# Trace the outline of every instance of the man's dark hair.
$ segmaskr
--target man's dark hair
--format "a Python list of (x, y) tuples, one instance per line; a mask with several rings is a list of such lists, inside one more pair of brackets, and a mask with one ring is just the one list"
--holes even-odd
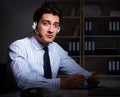
[(61, 18), (61, 12), (59, 8), (58, 9), (58, 5), (57, 7), (53, 2), (45, 2), (41, 7), (36, 10), (33, 16), (33, 21), (38, 23), (41, 18), (43, 14), (47, 13), (51, 13), (51, 14), (59, 16), (60, 20)]

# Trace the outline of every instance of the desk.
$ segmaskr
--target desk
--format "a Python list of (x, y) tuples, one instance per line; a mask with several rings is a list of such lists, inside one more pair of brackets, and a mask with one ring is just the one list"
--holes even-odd
[[(107, 93), (110, 93), (110, 95), (109, 94), (108, 95), (104, 93), (106, 92), (106, 90), (105, 91), (103, 89), (102, 92), (99, 92), (95, 90), (92, 90), (92, 91), (91, 90), (61, 90), (64, 95), (63, 95), (63, 97), (120, 97), (120, 90), (119, 90), (119, 95), (116, 95), (115, 93), (117, 92), (113, 91), (112, 92), (109, 90), (109, 91), (107, 91)], [(94, 92), (94, 95), (93, 92)], [(114, 94), (113, 93), (114, 92)], [(118, 92), (117, 93), (118, 94)], [(118, 91), (118, 90), (117, 91)], [(104, 91), (104, 92), (103, 91)], [(97, 93), (96, 92), (97, 92)], [(92, 93), (92, 94), (91, 93)], [(103, 95), (104, 94), (104, 95)], [(115, 95), (114, 94), (115, 94)]]
[[(89, 90), (63, 89), (62, 90), (58, 91), (63, 94), (61, 96), (58, 96), (58, 97), (120, 97), (120, 96), (115, 96), (113, 95), (113, 96), (108, 95), (108, 96), (106, 95), (106, 96), (100, 96), (100, 95), (88, 95), (89, 94)], [(16, 91), (16, 92), (10, 94), (0, 95), (0, 97), (20, 97), (20, 92), (19, 91)], [(52, 95), (52, 96), (50, 96), (50, 97), (56, 97)], [(49, 96), (48, 97), (49, 97)]]
[[(106, 96), (100, 96), (94, 95), (96, 96), (90, 95), (88, 95), (90, 91), (91, 90), (85, 90), (71, 89), (61, 89), (63, 90), (58, 91), (62, 93), (62, 96), (58, 96), (60, 97), (64, 96), (62, 97), (120, 97), (120, 96), (108, 96), (110, 95)], [(104, 86), (110, 88), (111, 87), (115, 88), (116, 87), (120, 87), (120, 80), (115, 80), (117, 79), (113, 80), (115, 79), (111, 80), (113, 79), (105, 79), (101, 81), (100, 86)], [(20, 97), (19, 94), (20, 96), (20, 92), (19, 91), (15, 91), (17, 92), (2, 95), (0, 95), (0, 97)], [(52, 97), (54, 97), (53, 95)]]
[[(99, 92), (97, 91), (96, 91), (92, 90), (94, 91), (86, 90), (79, 90), (75, 89), (69, 90), (61, 90), (64, 95), (63, 97), (120, 97), (120, 76), (115, 77), (113, 76), (114, 77), (109, 76), (111, 77), (107, 76), (100, 76), (102, 80), (101, 81), (100, 86), (104, 86), (108, 88), (112, 88), (111, 89), (107, 91), (107, 90), (104, 91), (104, 88), (102, 92), (104, 92), (106, 91), (112, 93), (110, 94), (114, 94), (115, 93), (116, 95), (115, 91), (116, 91), (115, 89), (117, 88), (117, 92), (118, 94), (119, 91), (119, 95), (118, 96), (112, 95), (110, 95), (106, 96), (108, 95), (104, 96), (97, 95), (95, 94), (95, 95), (92, 93), (96, 92), (94, 93)], [(92, 94), (94, 95), (89, 95), (90, 93)], [(100, 92), (97, 94), (101, 93), (101, 90)]]
[(88, 91), (86, 90), (61, 90), (63, 94), (63, 97), (88, 97)]

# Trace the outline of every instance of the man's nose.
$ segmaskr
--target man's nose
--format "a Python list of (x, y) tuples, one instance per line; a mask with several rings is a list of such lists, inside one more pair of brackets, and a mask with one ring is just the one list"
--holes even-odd
[(54, 31), (54, 26), (50, 25), (48, 31), (48, 32), (53, 33)]

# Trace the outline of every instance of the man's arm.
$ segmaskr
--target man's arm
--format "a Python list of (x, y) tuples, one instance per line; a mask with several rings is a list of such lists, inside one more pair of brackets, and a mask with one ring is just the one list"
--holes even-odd
[(61, 83), (59, 84), (61, 84), (61, 88), (81, 88), (83, 86), (86, 79), (83, 75), (77, 74), (72, 76), (71, 76), (67, 78), (61, 79)]

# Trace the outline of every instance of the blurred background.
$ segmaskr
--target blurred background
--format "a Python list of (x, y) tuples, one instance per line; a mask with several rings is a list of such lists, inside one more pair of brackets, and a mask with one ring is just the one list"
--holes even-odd
[(20, 38), (24, 38), (23, 37), (31, 34), (29, 33), (32, 33), (32, 29), (31, 27), (32, 23), (32, 19), (34, 11), (41, 6), (42, 3), (46, 1), (44, 0), (0, 0), (0, 64), (6, 62), (6, 56), (8, 49), (8, 45), (9, 47), (10, 43)]

